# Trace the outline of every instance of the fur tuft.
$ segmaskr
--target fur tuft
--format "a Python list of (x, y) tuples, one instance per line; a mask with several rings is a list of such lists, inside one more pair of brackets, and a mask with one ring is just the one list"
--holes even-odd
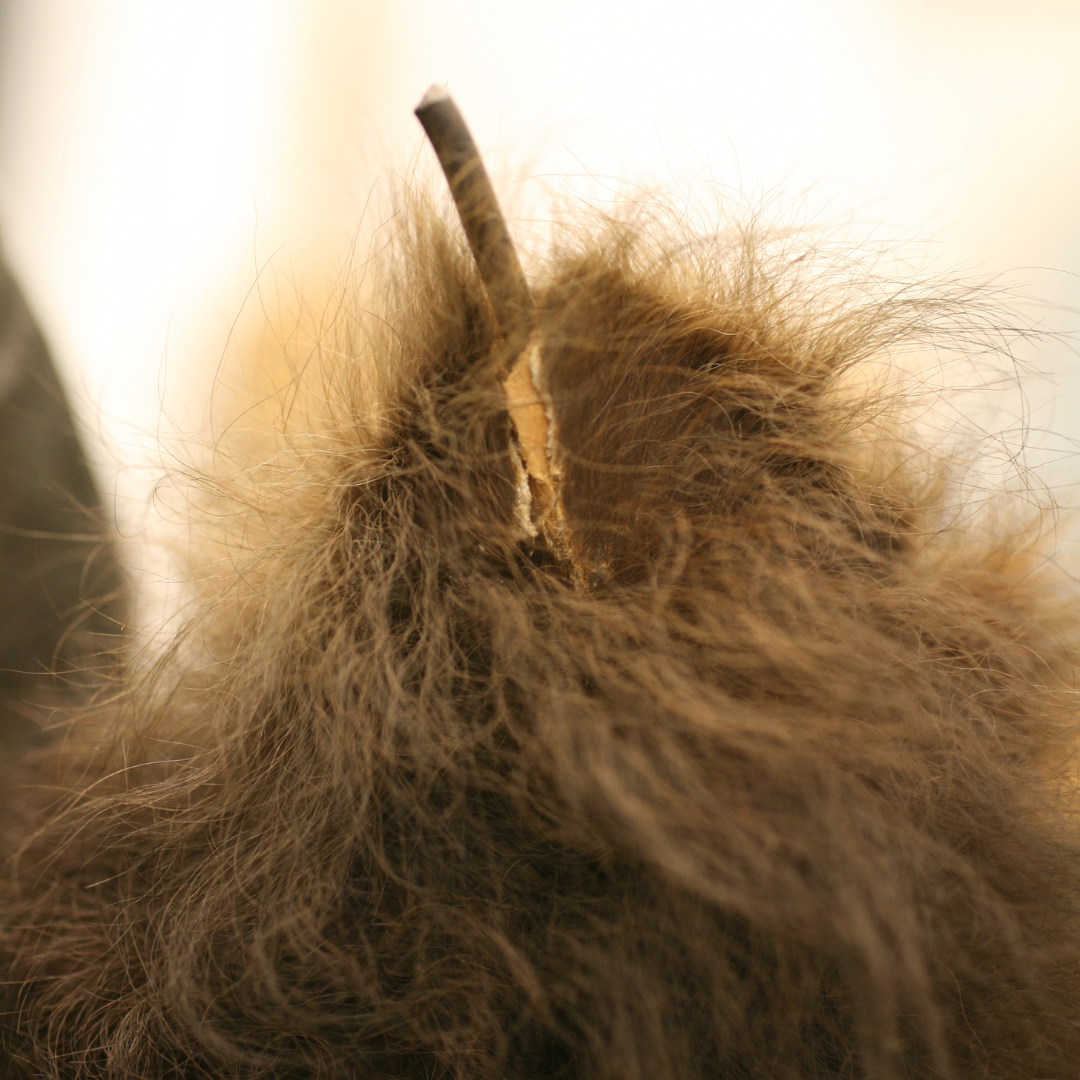
[(950, 520), (948, 466), (914, 444), (899, 401), (873, 389), (859, 367), (912, 340), (935, 342), (964, 317), (957, 298), (813, 285), (800, 258), (784, 260), (751, 234), (695, 242), (612, 221), (557, 243), (533, 284), (561, 475), (562, 516), (589, 574), (575, 582), (543, 542), (522, 542), (508, 404), (491, 357), (504, 349), (465, 244), (431, 212), (412, 204), (383, 263), (377, 312), (343, 315), (283, 398), (277, 450), (243, 470), (206, 479), (226, 528), (217, 560), (202, 569), (203, 610), (152, 676), (95, 710), (28, 762), (24, 812), (32, 822), (0, 888), (5, 1075), (33, 1077), (380, 1077), (515, 1080), (1027, 1078), (1080, 1076), (1080, 841), (1068, 799), (1075, 732), (1076, 620), (1040, 564), (1036, 535), (999, 542)]

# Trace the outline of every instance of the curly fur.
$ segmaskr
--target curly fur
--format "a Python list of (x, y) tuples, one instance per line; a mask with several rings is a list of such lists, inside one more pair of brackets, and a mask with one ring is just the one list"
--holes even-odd
[(343, 315), (282, 398), (275, 454), (206, 481), (224, 537), (201, 574), (202, 610), (155, 672), (81, 716), (62, 741), (31, 758), (19, 803), (27, 828), (0, 887), (4, 1075), (31, 1077), (358, 1077), (625, 1080), (1080, 1076), (1080, 843), (1068, 796), (1075, 728), (1076, 619), (1041, 566), (1035, 533), (998, 540), (950, 516), (948, 469), (917, 445), (897, 404), (859, 377), (860, 365), (911, 339), (936, 341), (959, 324), (957, 297), (812, 284), (803, 259), (784, 257), (748, 233), (691, 242), (615, 220), (556, 244), (535, 284), (547, 375), (562, 442), (565, 518), (604, 573), (577, 588), (547, 551), (519, 541), (506, 403), (489, 359), (502, 348), (468, 251), (438, 216), (413, 205), (377, 282), (378, 311)]

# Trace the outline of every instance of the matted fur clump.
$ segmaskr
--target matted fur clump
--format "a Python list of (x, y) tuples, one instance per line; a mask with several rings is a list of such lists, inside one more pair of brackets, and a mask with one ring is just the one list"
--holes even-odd
[(1068, 800), (1075, 725), (1076, 625), (1015, 530), (998, 545), (950, 518), (947, 472), (920, 448), (858, 364), (958, 323), (956, 300), (807, 282), (804, 261), (772, 256), (750, 236), (667, 240), (617, 221), (557, 246), (533, 285), (566, 529), (588, 572), (574, 577), (543, 541), (521, 538), (520, 475), (499, 368), (507, 363), (477, 271), (455, 229), (414, 205), (383, 264), (378, 313), (344, 316), (308, 364), (314, 393), (282, 410), (278, 454), (214, 486), (227, 533), (221, 561), (203, 572), (204, 609), (152, 677), (74, 722), (60, 743), (32, 758), (22, 804), (27, 830), (0, 888), (4, 1076), (662, 1080), (713, 1078), (1075, 1077), (1080, 1074), (1080, 843)]

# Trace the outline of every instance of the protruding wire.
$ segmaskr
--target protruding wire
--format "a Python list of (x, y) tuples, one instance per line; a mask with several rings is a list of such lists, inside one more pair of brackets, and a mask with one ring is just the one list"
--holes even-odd
[(532, 325), (534, 302), (506, 224), (475, 143), (454, 101), (443, 88), (432, 86), (414, 111), (433, 146), (446, 177), (492, 308), (499, 331), (507, 341), (523, 347)]
[(507, 345), (508, 365), (502, 381), (513, 431), (511, 447), (518, 489), (515, 513), (523, 540), (532, 541), (540, 534), (574, 585), (589, 589), (607, 572), (602, 562), (587, 556), (568, 529), (561, 496), (562, 466), (554, 410), (542, 371), (540, 345), (533, 327), (535, 306), (505, 221), (474, 142), (455, 103), (444, 89), (433, 85), (415, 111), (443, 168), (499, 329)]

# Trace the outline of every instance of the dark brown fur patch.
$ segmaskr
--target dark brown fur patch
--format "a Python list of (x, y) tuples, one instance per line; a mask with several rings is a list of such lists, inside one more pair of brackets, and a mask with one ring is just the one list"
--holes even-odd
[(231, 530), (222, 563), (204, 573), (204, 609), (158, 669), (34, 760), (25, 798), (36, 821), (0, 887), (7, 1075), (67, 1077), (398, 1077), (470, 1080), (867, 1077), (1060, 1078), (1080, 1075), (1080, 846), (1066, 797), (1075, 726), (1075, 625), (1028, 553), (948, 524), (946, 472), (897, 439), (882, 398), (856, 391), (855, 367), (900, 341), (934, 337), (956, 313), (954, 301), (902, 291), (829, 304), (750, 239), (658, 243), (617, 222), (556, 252), (536, 286), (538, 328), (564, 457), (566, 519), (599, 570), (585, 588), (567, 579), (550, 553), (517, 540), (507, 407), (489, 359), (498, 342), (474, 268), (454, 232), (414, 207), (381, 285), (379, 319), (356, 314), (308, 365), (320, 400), (308, 433), (282, 419), (280, 452), (213, 486)]

